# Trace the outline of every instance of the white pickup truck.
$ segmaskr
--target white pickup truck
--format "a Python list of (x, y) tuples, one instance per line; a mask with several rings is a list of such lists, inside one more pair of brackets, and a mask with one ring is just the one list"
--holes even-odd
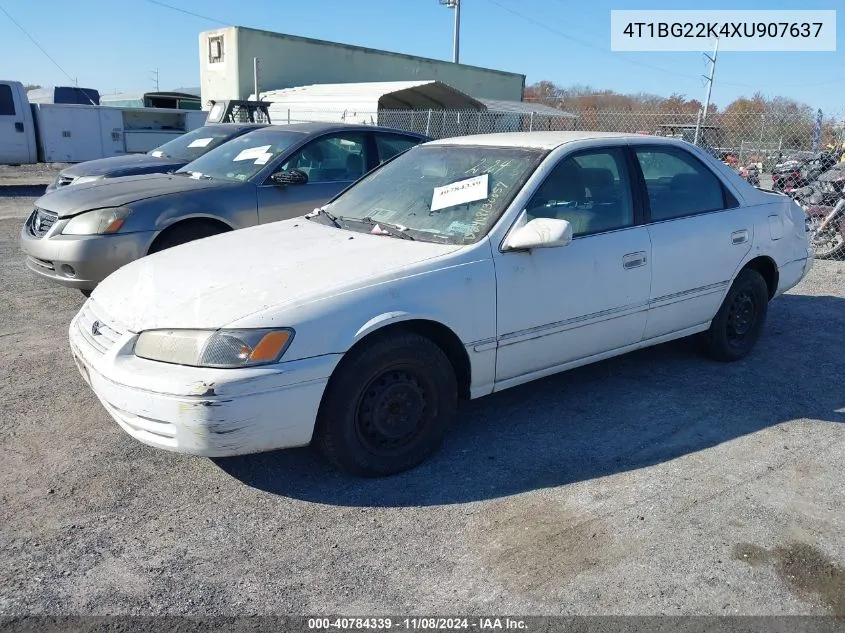
[(174, 138), (205, 124), (209, 112), (158, 108), (127, 108), (106, 106), (29, 102), (24, 86), (20, 82), (0, 80), (0, 164), (16, 165), (43, 162), (63, 162), (72, 163), (128, 154), (144, 153)]

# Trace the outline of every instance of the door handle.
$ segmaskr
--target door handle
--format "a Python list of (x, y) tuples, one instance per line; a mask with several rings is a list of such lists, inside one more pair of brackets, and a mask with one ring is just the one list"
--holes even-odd
[(623, 262), (623, 268), (627, 269), (631, 269), (643, 266), (647, 263), (647, 253), (642, 251), (625, 255), (622, 260)]
[(23, 133), (24, 131), (24, 124), (21, 122), (15, 122), (14, 126), (17, 133), (18, 132)]
[(732, 244), (737, 245), (742, 244), (748, 241), (749, 235), (749, 231), (744, 229), (742, 230), (734, 231), (731, 235)]

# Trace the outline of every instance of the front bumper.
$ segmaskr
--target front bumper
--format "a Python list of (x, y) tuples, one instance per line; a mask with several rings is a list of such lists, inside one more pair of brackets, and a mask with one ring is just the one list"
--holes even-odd
[(27, 221), (21, 229), (19, 240), (20, 247), (27, 256), (26, 265), (33, 272), (56, 283), (69, 287), (86, 290), (94, 289), (98, 283), (122, 266), (145, 255), (156, 234), (156, 231), (90, 236), (69, 236), (59, 234), (66, 221), (59, 220), (45, 236), (39, 238), (30, 234)]
[(340, 354), (282, 363), (270, 367), (226, 370), (188, 367), (145, 360), (135, 357), (132, 351), (137, 334), (129, 332), (120, 333), (119, 328), (110, 324), (102, 328), (105, 344), (93, 343), (93, 335), (89, 335), (93, 318), (99, 324), (109, 323), (102, 311), (89, 300), (71, 322), (69, 333), (70, 345), (77, 367), (106, 410), (125, 432), (145, 444), (174, 452), (211, 457), (232, 456), (307, 445), (311, 440), (320, 403), (328, 378), (339, 360)]

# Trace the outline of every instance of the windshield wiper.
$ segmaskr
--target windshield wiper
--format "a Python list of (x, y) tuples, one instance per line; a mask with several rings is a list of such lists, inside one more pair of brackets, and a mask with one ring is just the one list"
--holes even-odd
[(312, 220), (318, 217), (324, 217), (328, 219), (336, 228), (342, 228), (339, 222), (337, 217), (327, 211), (322, 206), (309, 213), (304, 216), (307, 219)]
[(401, 239), (414, 240), (416, 239), (408, 233), (409, 228), (395, 224), (387, 223), (383, 221), (378, 221), (368, 216), (361, 218), (356, 218), (338, 217), (337, 219), (343, 222), (355, 222), (367, 225), (373, 227), (377, 226), (387, 234)]

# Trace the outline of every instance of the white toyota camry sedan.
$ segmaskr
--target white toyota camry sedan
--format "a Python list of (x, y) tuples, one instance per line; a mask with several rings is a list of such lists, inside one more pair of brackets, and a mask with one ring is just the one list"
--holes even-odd
[(381, 166), (320, 209), (304, 217), (210, 237), (149, 256), (118, 269), (97, 288), (70, 325), (70, 345), (79, 370), (111, 416), (131, 436), (154, 447), (201, 456), (239, 455), (315, 443), (342, 470), (365, 476), (387, 475), (414, 467), (437, 450), (458, 403), (585, 364), (682, 337), (697, 336), (711, 358), (734, 362), (749, 354), (762, 331), (769, 302), (801, 281), (812, 265), (804, 213), (788, 196), (757, 190), (717, 160), (688, 143), (658, 137), (584, 132), (473, 135), (420, 144)]

